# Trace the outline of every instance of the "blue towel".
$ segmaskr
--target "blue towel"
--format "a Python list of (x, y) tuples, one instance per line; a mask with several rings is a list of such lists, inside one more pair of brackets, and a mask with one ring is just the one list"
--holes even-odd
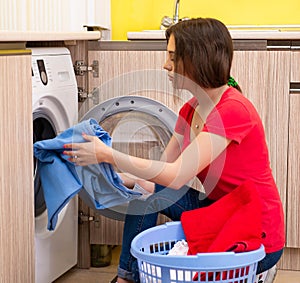
[(34, 143), (34, 154), (38, 161), (38, 168), (44, 193), (44, 196), (48, 212), (48, 230), (54, 230), (56, 225), (59, 213), (68, 202), (81, 190), (85, 190), (96, 209), (104, 209), (126, 203), (141, 196), (140, 193), (130, 190), (123, 185), (122, 181), (111, 165), (106, 163), (95, 164), (87, 166), (75, 166), (72, 162), (68, 161), (69, 157), (63, 154), (64, 149), (63, 145), (67, 143), (76, 143), (85, 142), (82, 136), (83, 132), (89, 135), (96, 136), (106, 144), (111, 146), (111, 138), (107, 132), (103, 130), (96, 120), (90, 119), (82, 122), (68, 129), (53, 139), (45, 140)]

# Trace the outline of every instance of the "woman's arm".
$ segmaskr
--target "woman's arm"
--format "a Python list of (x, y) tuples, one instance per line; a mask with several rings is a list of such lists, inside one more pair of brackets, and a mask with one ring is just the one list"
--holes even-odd
[[(181, 152), (181, 148), (183, 140), (183, 136), (178, 134), (175, 132), (172, 136), (163, 153), (160, 160), (164, 161), (169, 162), (175, 161), (177, 159)], [(120, 176), (123, 181), (125, 186), (129, 188), (133, 188), (135, 184), (136, 182), (146, 190), (150, 192), (154, 192), (154, 184), (153, 182), (144, 180), (132, 175), (125, 172), (123, 173), (119, 173)]]
[[(179, 189), (189, 181), (213, 161), (228, 145), (231, 141), (223, 137), (205, 132), (201, 132), (186, 149), (183, 153), (179, 155), (176, 159), (170, 162), (144, 159), (128, 155), (113, 149), (102, 142), (96, 137), (84, 135), (84, 138), (89, 142), (85, 143), (69, 144), (64, 145), (66, 149), (73, 149), (70, 151), (65, 151), (65, 154), (71, 156), (70, 160), (81, 166), (95, 163), (106, 162), (115, 166), (123, 172), (127, 172), (142, 179), (151, 181), (175, 189)], [(166, 157), (171, 159), (171, 155), (168, 154)], [(77, 159), (73, 158), (76, 154)]]
[(181, 150), (183, 142), (183, 136), (175, 132), (174, 133), (170, 139), (168, 144), (165, 149), (160, 159), (162, 161), (168, 162), (172, 162), (176, 160), (179, 156), (181, 154)]

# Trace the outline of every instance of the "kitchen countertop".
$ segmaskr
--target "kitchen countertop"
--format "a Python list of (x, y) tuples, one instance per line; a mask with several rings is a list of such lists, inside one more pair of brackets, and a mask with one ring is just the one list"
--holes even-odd
[(49, 41), (72, 40), (99, 40), (101, 37), (101, 33), (98, 31), (93, 31), (71, 32), (48, 32), (26, 31), (14, 31), (0, 30), (0, 42), (4, 42), (35, 41)]
[[(138, 40), (116, 41), (88, 41), (88, 50), (91, 51), (155, 51), (165, 51), (167, 47), (167, 43), (166, 40), (154, 40), (149, 39), (145, 40)], [(261, 38), (263, 39), (246, 39), (245, 40), (243, 36), (241, 39), (233, 39), (233, 46), (234, 50), (285, 50), (300, 50), (300, 37), (295, 39), (291, 39), (288, 36), (287, 39), (276, 39), (276, 40)]]
[(56, 41), (65, 41), (88, 40), (101, 40), (101, 32), (99, 31), (65, 32), (53, 32), (23, 31), (16, 31), (0, 30), (0, 49), (24, 49), (27, 42)]
[[(27, 42), (60, 41), (68, 41), (85, 40), (89, 41), (90, 50), (166, 50), (166, 43), (164, 31), (160, 30), (139, 32), (129, 32), (128, 35), (131, 39), (126, 41), (109, 41), (101, 40), (101, 31), (65, 32), (57, 32), (17, 31), (4, 31), (0, 31), (0, 50), (9, 49), (24, 49)], [(300, 49), (300, 25), (298, 29), (290, 29), (283, 27), (276, 29), (264, 29), (260, 30), (256, 29), (229, 29), (233, 40), (235, 50), (247, 50), (286, 49)]]
[[(300, 40), (300, 25), (284, 25), (282, 26), (227, 26), (230, 32), (233, 39), (254, 40), (262, 39), (271, 40)], [(146, 31), (132, 32), (127, 33), (128, 40), (165, 40), (165, 30), (144, 30)]]
[[(300, 40), (300, 30), (296, 31), (264, 30), (229, 30), (232, 37), (232, 39), (258, 39), (279, 40), (283, 40), (287, 39), (292, 40)], [(152, 31), (130, 32), (127, 33), (128, 40), (164, 40), (165, 36), (164, 31), (157, 31)]]

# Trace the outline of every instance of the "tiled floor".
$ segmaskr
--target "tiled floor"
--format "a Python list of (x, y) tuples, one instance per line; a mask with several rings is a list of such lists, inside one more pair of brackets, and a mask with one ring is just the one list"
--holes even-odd
[[(108, 283), (115, 277), (117, 268), (120, 247), (115, 247), (113, 250), (113, 255), (111, 265), (107, 267), (84, 269), (73, 268), (53, 283)], [(276, 278), (274, 283), (300, 283), (300, 272), (282, 270), (278, 270)]]

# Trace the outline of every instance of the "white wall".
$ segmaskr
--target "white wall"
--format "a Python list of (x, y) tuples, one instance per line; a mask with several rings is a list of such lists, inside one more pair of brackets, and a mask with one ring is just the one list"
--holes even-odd
[(0, 30), (23, 31), (84, 31), (83, 25), (102, 26), (111, 29), (110, 0), (0, 0)]

